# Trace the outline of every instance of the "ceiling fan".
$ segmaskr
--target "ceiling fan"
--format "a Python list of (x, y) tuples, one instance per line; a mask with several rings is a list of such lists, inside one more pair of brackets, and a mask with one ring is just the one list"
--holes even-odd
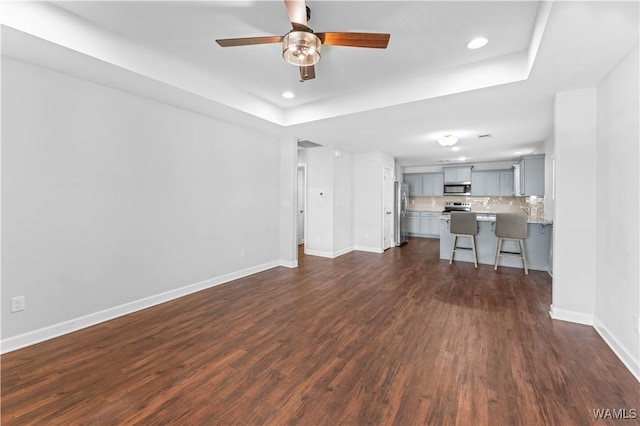
[(377, 33), (331, 32), (316, 33), (306, 25), (310, 17), (310, 10), (306, 5), (304, 0), (284, 0), (290, 22), (292, 26), (292, 30), (283, 36), (270, 36), (222, 39), (215, 40), (221, 47), (227, 47), (276, 43), (282, 43), (282, 56), (288, 62), (299, 67), (301, 82), (315, 78), (315, 70), (314, 65), (320, 60), (320, 50), (322, 44), (338, 46), (342, 46), (385, 49), (388, 45), (390, 34)]

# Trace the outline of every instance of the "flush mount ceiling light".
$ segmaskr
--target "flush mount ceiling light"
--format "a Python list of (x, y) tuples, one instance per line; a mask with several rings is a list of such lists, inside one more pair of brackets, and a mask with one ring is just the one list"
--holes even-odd
[(320, 59), (321, 40), (313, 33), (306, 31), (291, 31), (283, 37), (282, 41), (283, 51), (283, 58), (291, 64), (298, 66), (310, 66), (316, 64)]
[(487, 39), (483, 37), (479, 37), (472, 40), (466, 46), (470, 49), (478, 49), (485, 46), (488, 42), (488, 39)]
[(449, 134), (448, 134), (438, 139), (438, 143), (442, 146), (445, 147), (449, 147), (454, 145), (458, 142), (458, 138)]

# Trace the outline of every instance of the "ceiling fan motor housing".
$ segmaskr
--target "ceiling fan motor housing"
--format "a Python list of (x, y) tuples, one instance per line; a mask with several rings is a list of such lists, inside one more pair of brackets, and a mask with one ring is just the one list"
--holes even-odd
[(283, 51), (283, 58), (288, 62), (297, 66), (310, 66), (316, 64), (320, 59), (321, 40), (314, 33), (306, 31), (291, 31), (283, 37), (282, 41)]

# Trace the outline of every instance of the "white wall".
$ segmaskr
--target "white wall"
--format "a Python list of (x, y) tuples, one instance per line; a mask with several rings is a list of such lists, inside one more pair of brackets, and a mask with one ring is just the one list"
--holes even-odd
[(633, 328), (638, 326), (638, 316), (640, 312), (640, 228), (638, 223), (640, 176), (639, 172), (640, 158), (639, 56), (637, 47), (597, 86), (597, 149), (596, 171), (597, 177), (596, 196), (596, 254), (595, 325), (598, 330), (640, 381), (640, 335)]
[(6, 309), (12, 296), (26, 295), (26, 311), (15, 313), (2, 309), (3, 350), (8, 350), (7, 339), (35, 332), (13, 346), (64, 331), (64, 327), (36, 333), (44, 327), (65, 323), (66, 330), (156, 301), (155, 295), (175, 296), (177, 290), (199, 282), (189, 290), (276, 265), (280, 254), (280, 144), (273, 138), (180, 109), (3, 57), (2, 67), (2, 303)]
[(294, 138), (289, 138), (280, 140), (280, 233), (280, 262), (282, 266), (293, 267), (297, 267), (297, 190), (298, 154), (297, 143)]
[(356, 250), (368, 251), (382, 253), (383, 249), (384, 230), (383, 223), (384, 214), (383, 197), (383, 171), (386, 166), (394, 171), (395, 165), (394, 158), (382, 152), (355, 153), (354, 162), (355, 166), (354, 201), (354, 241)]
[(596, 247), (596, 201), (594, 196), (596, 185), (596, 91), (594, 87), (555, 94), (555, 128), (554, 133), (556, 160), (556, 195), (554, 228), (555, 248), (553, 269), (554, 275), (552, 302), (552, 317), (589, 324), (593, 321), (595, 284)]
[(307, 180), (307, 207), (306, 216), (305, 253), (333, 258), (333, 240), (334, 218), (333, 213), (334, 207), (334, 151), (325, 147), (318, 147), (306, 150)]
[(354, 193), (354, 242), (356, 250), (376, 252), (382, 252), (382, 221), (381, 216), (383, 208), (382, 191), (382, 158), (380, 153), (374, 152), (355, 154), (354, 163), (355, 170)]
[(334, 255), (345, 253), (353, 250), (354, 246), (354, 194), (353, 190), (354, 174), (354, 161), (353, 154), (345, 152), (341, 152), (339, 157), (334, 157), (334, 210), (333, 251)]
[(307, 169), (307, 206), (306, 217), (307, 223), (305, 239), (305, 253), (315, 255), (332, 258), (353, 250), (353, 158), (353, 154), (341, 151), (338, 156), (333, 149), (325, 147), (306, 149), (305, 158)]

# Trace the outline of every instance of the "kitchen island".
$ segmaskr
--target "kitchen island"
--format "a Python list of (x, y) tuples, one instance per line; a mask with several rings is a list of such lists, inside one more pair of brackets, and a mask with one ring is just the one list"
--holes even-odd
[[(549, 271), (550, 254), (552, 230), (552, 222), (548, 220), (529, 219), (527, 226), (527, 237), (524, 242), (528, 268), (532, 270)], [(493, 265), (495, 261), (495, 257), (498, 238), (494, 235), (495, 214), (478, 214), (478, 233), (476, 237), (476, 247), (478, 263)], [(440, 217), (441, 232), (440, 239), (440, 259), (449, 260), (451, 249), (452, 237), (449, 229), (450, 215), (443, 213)], [(468, 247), (470, 252), (456, 252), (454, 261), (474, 262), (470, 247), (470, 239), (464, 237), (457, 240), (457, 247)], [(522, 260), (501, 257), (499, 266), (513, 267), (523, 269)], [(517, 241), (503, 241), (502, 251), (510, 251), (519, 252), (519, 245)]]

